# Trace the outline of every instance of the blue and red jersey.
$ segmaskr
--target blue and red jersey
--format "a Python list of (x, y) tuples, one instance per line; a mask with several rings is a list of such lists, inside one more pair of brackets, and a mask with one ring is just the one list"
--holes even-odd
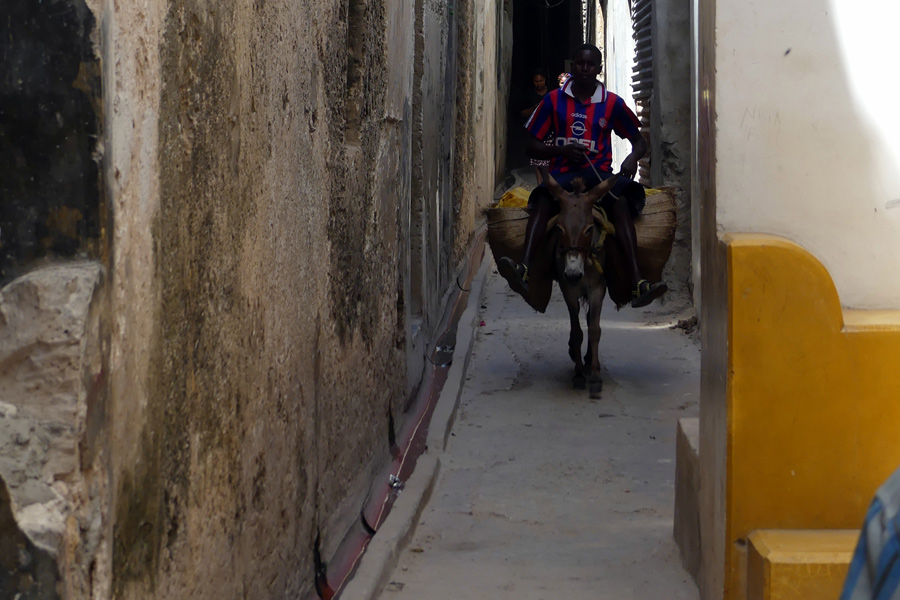
[[(632, 110), (627, 106), (622, 98), (607, 90), (599, 81), (594, 95), (583, 105), (571, 92), (571, 78), (563, 87), (550, 91), (543, 99), (524, 126), (537, 140), (544, 141), (550, 134), (554, 135), (553, 145), (561, 146), (573, 143), (582, 143), (586, 148), (588, 157), (598, 170), (610, 172), (612, 168), (612, 155), (611, 134), (613, 130), (620, 138), (629, 139), (640, 134), (640, 122)], [(549, 172), (554, 175), (584, 168), (588, 165), (574, 165), (561, 157), (554, 157), (550, 163)]]

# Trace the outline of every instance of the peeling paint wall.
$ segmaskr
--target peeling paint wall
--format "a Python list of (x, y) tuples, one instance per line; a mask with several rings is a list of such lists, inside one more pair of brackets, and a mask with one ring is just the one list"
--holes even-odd
[[(357, 513), (375, 467), (387, 456), (390, 413), (400, 421), (405, 393), (405, 313), (397, 308), (403, 281), (399, 211), (402, 202), (392, 184), (403, 168), (395, 151), (410, 126), (401, 118), (386, 119), (387, 40), (385, 32), (391, 13), (410, 11), (411, 5), (362, 1), (292, 4), (267, 2), (217, 7), (201, 2), (173, 0), (163, 6), (159, 26), (158, 208), (150, 221), (154, 260), (149, 273), (157, 302), (146, 352), (146, 404), (131, 437), (140, 441), (135, 459), (117, 467), (112, 569), (117, 597), (190, 595), (195, 597), (296, 595), (310, 591), (316, 538), (326, 560)], [(113, 401), (130, 412), (128, 388), (113, 391)], [(411, 55), (391, 67), (410, 66)]]
[[(98, 230), (89, 267), (97, 280), (85, 290), (72, 373), (78, 376), (67, 392), (80, 409), (65, 422), (74, 439), (70, 459), (77, 486), (62, 489), (61, 526), (45, 546), (59, 578), (53, 592), (70, 598), (236, 598), (301, 597), (313, 591), (314, 551), (327, 560), (357, 516), (373, 476), (387, 457), (391, 422), (398, 427), (421, 372), (421, 356), (440, 319), (442, 299), (468, 246), (499, 172), (498, 123), (504, 123), (505, 88), (482, 85), (498, 80), (498, 45), (509, 17), (504, 7), (464, 1), (451, 6), (430, 0), (242, 1), (156, 0), (140, 3), (89, 1), (91, 55), (98, 66), (97, 149), (87, 154), (98, 181), (97, 221), (109, 226)], [(34, 537), (16, 510), (17, 488), (9, 484), (16, 527), (0, 535)], [(9, 414), (24, 415), (27, 396), (0, 406), (0, 427)], [(3, 445), (0, 456), (14, 467), (0, 474), (8, 484), (18, 458)], [(0, 377), (20, 377), (22, 367), (7, 360)], [(16, 350), (12, 355), (28, 362), (35, 355)]]

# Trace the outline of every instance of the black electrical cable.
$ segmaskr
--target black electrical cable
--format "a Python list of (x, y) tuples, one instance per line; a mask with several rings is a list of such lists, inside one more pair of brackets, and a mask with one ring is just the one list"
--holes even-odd
[(550, 0), (542, 0), (544, 1), (536, 0), (529, 0), (529, 3), (533, 5), (542, 7), (547, 8), (555, 8), (568, 1), (566, 0), (560, 0), (554, 4), (551, 5)]

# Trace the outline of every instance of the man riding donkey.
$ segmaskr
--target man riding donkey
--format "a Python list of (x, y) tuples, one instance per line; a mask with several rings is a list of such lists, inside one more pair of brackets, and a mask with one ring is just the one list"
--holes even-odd
[[(638, 162), (647, 151), (647, 144), (639, 130), (640, 122), (620, 97), (608, 91), (596, 78), (602, 64), (602, 53), (596, 46), (585, 44), (576, 49), (573, 59), (571, 77), (563, 87), (552, 91), (545, 96), (526, 123), (526, 128), (530, 134), (526, 151), (531, 158), (550, 159), (549, 174), (565, 189), (573, 191), (573, 180), (581, 178), (587, 190), (613, 175), (611, 171), (612, 156), (611, 132), (631, 142), (632, 151), (622, 162), (618, 179), (612, 189), (600, 202), (615, 228), (616, 243), (607, 247), (619, 276), (630, 281), (632, 292), (631, 307), (647, 306), (668, 289), (664, 282), (651, 283), (642, 278), (637, 260), (637, 240), (633, 221), (643, 210), (645, 199), (644, 187), (632, 180), (637, 171)], [(559, 205), (543, 183), (532, 192), (529, 199), (530, 213), (526, 230), (522, 263), (518, 264), (506, 256), (498, 260), (498, 270), (513, 290), (528, 300), (529, 294), (528, 274), (533, 258), (543, 239), (549, 220), (559, 212)], [(544, 145), (543, 140), (552, 132), (557, 132), (552, 146)]]

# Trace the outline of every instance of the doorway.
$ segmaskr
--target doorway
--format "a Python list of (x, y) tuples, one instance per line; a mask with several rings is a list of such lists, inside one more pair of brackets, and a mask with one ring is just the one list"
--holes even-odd
[(506, 163), (508, 172), (528, 167), (528, 159), (525, 154), (524, 147), (527, 137), (523, 126), (526, 120), (520, 113), (527, 105), (527, 93), (530, 89), (533, 71), (539, 69), (545, 74), (549, 90), (556, 84), (557, 76), (567, 70), (567, 66), (574, 49), (584, 42), (584, 3), (580, 0), (514, 0), (513, 21), (513, 48), (511, 65), (509, 70), (510, 88), (507, 130), (508, 138)]

